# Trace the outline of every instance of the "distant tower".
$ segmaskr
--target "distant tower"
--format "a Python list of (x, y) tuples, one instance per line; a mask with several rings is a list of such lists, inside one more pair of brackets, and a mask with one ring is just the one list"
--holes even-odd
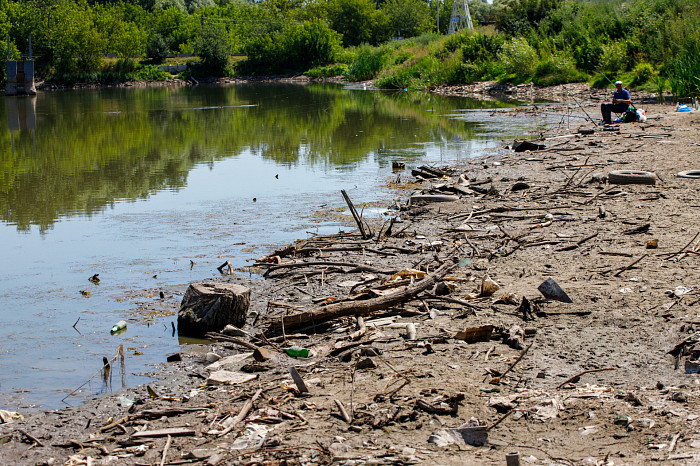
[(454, 0), (453, 8), (449, 26), (448, 35), (449, 35), (467, 28), (471, 31), (473, 31), (473, 27), (468, 4), (468, 0)]

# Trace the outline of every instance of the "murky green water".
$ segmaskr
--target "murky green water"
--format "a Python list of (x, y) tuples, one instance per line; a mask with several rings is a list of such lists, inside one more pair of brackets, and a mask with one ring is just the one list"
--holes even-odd
[[(170, 326), (177, 316), (136, 316), (132, 309), (138, 304), (131, 291), (176, 285), (217, 275), (216, 267), (227, 259), (238, 267), (267, 251), (268, 246), (286, 243), (314, 232), (334, 232), (345, 226), (312, 214), (342, 208), (344, 202), (338, 191), (345, 188), (355, 203), (391, 198), (391, 193), (376, 187), (391, 177), (391, 160), (403, 160), (410, 167), (426, 161), (439, 163), (478, 155), (483, 148), (533, 129), (539, 122), (493, 116), (488, 108), (500, 105), (414, 93), (389, 93), (348, 89), (336, 86), (254, 85), (222, 88), (130, 89), (65, 91), (20, 98), (6, 97), (0, 107), (0, 241), (3, 250), (0, 265), (0, 408), (62, 407), (61, 399), (99, 370), (103, 356), (112, 357), (121, 343), (126, 351), (125, 384), (133, 385), (147, 380), (138, 376), (180, 349)], [(97, 378), (66, 401), (75, 405), (87, 396), (111, 389)], [(109, 329), (121, 318), (129, 322), (126, 333), (111, 337)], [(123, 381), (116, 377), (111, 388), (118, 389)], [(87, 280), (98, 272), (99, 285)]]

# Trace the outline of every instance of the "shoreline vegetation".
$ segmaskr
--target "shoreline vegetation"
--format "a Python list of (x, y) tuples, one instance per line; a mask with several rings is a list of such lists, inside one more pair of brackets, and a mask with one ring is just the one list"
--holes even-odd
[[(307, 76), (314, 79), (339, 77), (352, 82), (372, 81), (377, 88), (415, 90), (496, 81), (502, 84), (548, 86), (587, 81), (593, 88), (605, 88), (618, 78), (637, 91), (671, 95), (674, 100), (700, 95), (700, 6), (694, 0), (590, 0), (501, 0), (468, 2), (476, 30), (446, 35), (453, 1), (447, 0), (440, 10), (437, 30), (437, 3), (417, 0), (316, 0), (308, 2), (269, 0), (253, 3), (237, 0), (128, 0), (119, 2), (92, 0), (40, 0), (33, 2), (2, 0), (0, 4), (0, 37), (8, 37), (5, 54), (15, 60), (27, 55), (30, 45), (36, 60), (36, 79), (53, 85), (100, 84), (178, 80), (200, 81), (211, 77), (234, 80), (244, 76)], [(162, 64), (186, 64), (188, 69), (175, 76), (158, 68)], [(173, 54), (191, 54), (194, 58), (167, 58)]]

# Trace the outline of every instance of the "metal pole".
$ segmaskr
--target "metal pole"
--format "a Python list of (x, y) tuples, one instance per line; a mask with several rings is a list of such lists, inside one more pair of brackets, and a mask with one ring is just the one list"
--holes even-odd
[(32, 51), (31, 38), (31, 34), (29, 37), (29, 60), (32, 60)]
[(7, 60), (10, 60), (10, 37), (8, 33), (7, 40)]
[(436, 0), (437, 8), (437, 33), (440, 34), (439, 23), (440, 15), (439, 17), (439, 12), (440, 0)]

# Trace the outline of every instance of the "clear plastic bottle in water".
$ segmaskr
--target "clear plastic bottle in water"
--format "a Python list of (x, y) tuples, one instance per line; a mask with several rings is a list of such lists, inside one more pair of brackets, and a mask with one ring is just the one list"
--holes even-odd
[(114, 334), (125, 329), (126, 329), (127, 325), (126, 321), (122, 320), (121, 320), (115, 324), (112, 328), (110, 332), (112, 334)]

